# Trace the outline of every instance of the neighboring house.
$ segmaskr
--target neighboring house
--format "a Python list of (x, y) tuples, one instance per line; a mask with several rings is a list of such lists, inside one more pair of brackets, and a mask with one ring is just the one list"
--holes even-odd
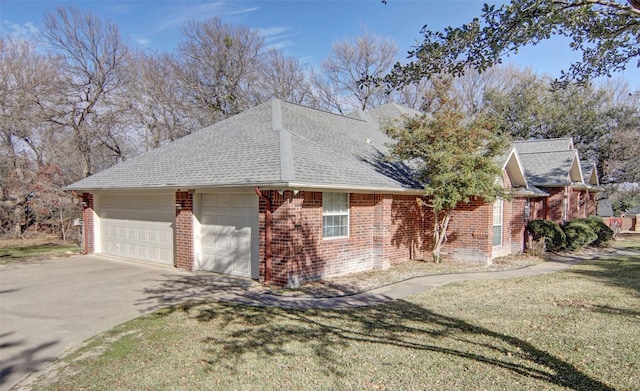
[[(353, 272), (387, 268), (391, 263), (429, 256), (433, 215), (415, 201), (424, 194), (422, 186), (416, 182), (411, 167), (386, 158), (391, 140), (381, 128), (406, 115), (420, 115), (416, 111), (394, 104), (388, 104), (367, 112), (356, 112), (344, 117), (275, 99), (106, 170), (68, 186), (83, 197), (84, 213), (85, 251), (139, 259), (191, 270), (205, 270), (253, 278), (267, 283), (290, 285)], [(503, 184), (515, 194), (512, 199), (489, 204), (478, 201), (462, 204), (454, 211), (442, 257), (466, 261), (490, 263), (495, 257), (523, 250), (527, 199), (547, 196), (544, 191), (530, 187), (515, 147), (503, 157)]]
[(571, 138), (552, 139), (514, 142), (514, 144), (522, 163), (530, 187), (541, 191), (541, 196), (529, 199), (529, 219), (547, 219), (560, 223), (577, 218), (584, 218), (596, 214), (596, 193), (600, 191), (596, 166), (589, 162), (580, 162), (579, 152), (575, 149)]

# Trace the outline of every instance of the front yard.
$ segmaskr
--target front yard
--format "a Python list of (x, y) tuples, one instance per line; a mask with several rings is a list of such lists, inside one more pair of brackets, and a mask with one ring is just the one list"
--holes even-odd
[(40, 238), (18, 239), (0, 239), (0, 266), (13, 262), (36, 261), (50, 258), (56, 256), (67, 256), (80, 252), (80, 247), (70, 241), (66, 243), (56, 238), (38, 237)]
[(204, 390), (422, 390), (426, 389), (505, 390), (638, 390), (640, 376), (640, 256), (618, 256), (613, 258), (586, 262), (560, 273), (506, 280), (471, 281), (426, 291), (407, 299), (365, 308), (338, 310), (293, 310), (244, 306), (219, 302), (199, 302), (170, 307), (124, 324), (92, 339), (57, 363), (53, 369), (33, 384), (34, 389), (69, 390), (129, 389)]

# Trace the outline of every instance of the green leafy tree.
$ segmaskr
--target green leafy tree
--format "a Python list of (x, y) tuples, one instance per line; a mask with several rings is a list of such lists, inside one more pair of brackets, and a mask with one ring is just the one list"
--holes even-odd
[[(504, 153), (508, 140), (499, 134), (491, 121), (479, 117), (471, 122), (465, 120), (456, 103), (447, 96), (452, 80), (445, 78), (434, 83), (438, 109), (431, 115), (407, 119), (403, 127), (389, 128), (388, 133), (397, 141), (392, 150), (393, 155), (398, 158), (411, 161), (417, 164), (418, 179), (424, 184), (426, 199), (424, 203), (434, 213), (433, 260), (439, 263), (441, 250), (447, 239), (447, 229), (454, 210), (459, 203), (466, 203), (478, 198), (490, 203), (500, 196), (505, 197), (505, 192), (498, 180), (501, 174), (501, 169), (496, 163), (497, 157)], [(431, 106), (435, 104), (432, 99)]]
[(397, 64), (390, 80), (396, 84), (404, 84), (410, 80), (419, 80), (426, 76), (441, 73), (460, 75), (470, 68), (483, 71), (501, 62), (504, 57), (518, 52), (521, 47), (540, 43), (554, 36), (563, 36), (571, 38), (570, 49), (582, 52), (582, 60), (570, 65), (560, 79), (564, 81), (576, 80), (581, 81), (623, 70), (631, 61), (637, 61), (640, 54), (640, 8), (637, 0), (627, 2), (611, 0), (514, 0), (499, 7), (484, 4), (481, 17), (459, 27), (448, 27), (441, 31), (433, 31), (424, 26), (422, 32), (424, 39), (409, 55), (415, 60), (405, 66)]

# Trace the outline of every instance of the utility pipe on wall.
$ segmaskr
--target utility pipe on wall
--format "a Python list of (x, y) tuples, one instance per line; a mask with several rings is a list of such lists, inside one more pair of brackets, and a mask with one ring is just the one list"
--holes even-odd
[(265, 219), (265, 280), (264, 284), (268, 286), (271, 282), (272, 274), (272, 251), (271, 247), (272, 237), (271, 239), (272, 231), (272, 208), (271, 199), (262, 194), (261, 190), (256, 185), (255, 190), (256, 194), (265, 201), (266, 206)]

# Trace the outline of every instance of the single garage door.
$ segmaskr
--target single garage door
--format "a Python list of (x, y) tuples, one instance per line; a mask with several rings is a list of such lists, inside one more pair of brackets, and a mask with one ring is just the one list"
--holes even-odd
[(101, 195), (99, 204), (101, 249), (102, 253), (166, 264), (173, 265), (173, 227), (175, 220), (175, 202), (173, 194), (147, 194), (145, 195)]
[(258, 272), (258, 199), (256, 194), (245, 193), (202, 194), (201, 225), (201, 257), (200, 269), (239, 276), (257, 278)]

